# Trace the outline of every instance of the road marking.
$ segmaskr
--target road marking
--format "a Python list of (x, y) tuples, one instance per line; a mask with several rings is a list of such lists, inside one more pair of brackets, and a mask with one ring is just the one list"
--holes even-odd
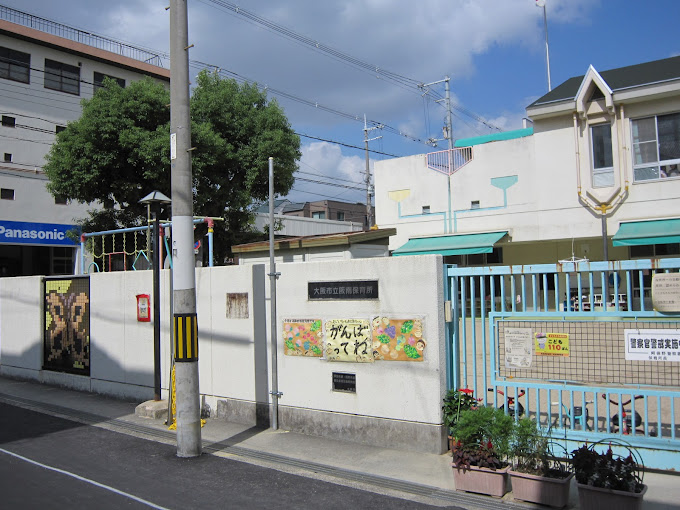
[(48, 470), (63, 474), (107, 490), (131, 499), (158, 510), (170, 510), (168, 509), (133, 495), (117, 489), (95, 481), (61, 469), (46, 465), (4, 449), (0, 448), (0, 452)]

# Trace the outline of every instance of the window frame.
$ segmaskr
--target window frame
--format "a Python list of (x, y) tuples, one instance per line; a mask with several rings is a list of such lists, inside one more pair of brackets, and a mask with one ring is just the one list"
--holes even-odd
[[(12, 200), (12, 201), (16, 199), (15, 192), (15, 190), (10, 188), (0, 188), (0, 199), (3, 200)], [(11, 198), (9, 195), (8, 197), (9, 193), (7, 192), (11, 192)]]
[[(630, 119), (631, 155), (633, 178), (633, 183), (638, 184), (643, 183), (663, 181), (670, 178), (680, 177), (680, 157), (669, 159), (661, 159), (660, 143), (659, 138), (659, 118), (664, 117), (677, 116), (678, 129), (674, 137), (680, 142), (680, 112), (668, 112)], [(654, 121), (654, 138), (647, 140), (641, 140), (638, 133), (638, 141), (636, 141), (636, 123), (651, 119)], [(636, 163), (636, 159), (645, 160), (644, 154), (641, 149), (644, 144), (654, 143), (655, 149), (655, 160), (651, 161)], [(648, 173), (649, 177), (643, 177), (644, 172)]]
[[(44, 88), (58, 91), (78, 96), (80, 95), (80, 67), (65, 63), (45, 58), (44, 67)], [(70, 72), (73, 74), (78, 74), (76, 78), (64, 74)], [(73, 85), (73, 88), (69, 88), (69, 85)]]
[[(612, 122), (603, 122), (589, 125), (590, 142), (591, 182), (594, 188), (610, 187), (615, 185), (614, 150), (613, 143)], [(606, 144), (599, 150), (608, 151), (611, 162), (611, 166), (601, 166), (596, 168), (596, 161), (601, 158), (596, 156), (596, 140), (605, 140), (607, 137), (601, 138), (595, 136), (595, 131), (605, 127), (609, 128), (609, 143), (607, 148)], [(606, 160), (606, 153), (603, 159)], [(606, 183), (603, 178), (606, 178)]]
[[(5, 47), (0, 47), (0, 78), (23, 83), (30, 84), (30, 66), (31, 54)], [(4, 68), (6, 64), (6, 73)]]
[(95, 93), (104, 86), (103, 83), (106, 78), (109, 78), (117, 82), (121, 88), (125, 88), (126, 84), (126, 80), (118, 77), (96, 71), (93, 71), (93, 92)]

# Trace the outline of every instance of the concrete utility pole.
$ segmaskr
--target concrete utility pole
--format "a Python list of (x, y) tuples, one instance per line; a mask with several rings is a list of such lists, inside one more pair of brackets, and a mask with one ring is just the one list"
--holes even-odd
[(272, 397), (271, 428), (278, 431), (278, 409), (279, 399), (282, 395), (278, 388), (278, 357), (277, 348), (278, 326), (276, 317), (277, 313), (276, 308), (277, 301), (276, 290), (276, 283), (280, 273), (276, 272), (274, 237), (274, 158), (269, 156), (269, 216), (270, 220), (269, 225), (269, 245), (270, 267), (269, 278), (270, 276), (270, 304), (271, 348), (271, 379), (272, 389), (270, 393)]
[(367, 125), (366, 115), (364, 115), (364, 125), (365, 123), (364, 131), (365, 153), (365, 173), (366, 195), (366, 206), (367, 228), (369, 231), (373, 223), (371, 202), (372, 192), (370, 169), (369, 148), (368, 142), (382, 138), (381, 136), (368, 139), (368, 132), (377, 129), (382, 129), (383, 125), (379, 125), (368, 128)]
[(195, 270), (193, 246), (193, 203), (191, 157), (191, 139), (189, 97), (189, 77), (187, 0), (170, 0), (171, 118), (170, 136), (171, 140), (172, 238), (173, 264), (173, 307), (175, 346), (176, 407), (177, 417), (177, 457), (195, 457), (201, 455), (201, 435), (198, 366), (198, 334), (196, 309)]
[[(418, 86), (428, 94), (428, 87), (437, 84), (445, 82), (445, 96), (444, 100), (446, 112), (445, 125), (443, 132), (443, 138), (448, 141), (449, 157), (449, 167), (447, 179), (448, 205), (448, 233), (452, 233), (452, 207), (451, 184), (451, 176), (453, 173), (453, 156), (452, 117), (451, 110), (450, 87), (450, 77), (448, 75), (442, 80), (420, 85)], [(430, 139), (430, 141), (435, 147), (437, 142), (443, 139)], [(441, 99), (435, 102), (441, 102)]]

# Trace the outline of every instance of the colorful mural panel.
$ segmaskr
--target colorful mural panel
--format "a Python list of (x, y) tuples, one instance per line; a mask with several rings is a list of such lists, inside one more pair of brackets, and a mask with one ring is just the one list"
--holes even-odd
[(396, 361), (423, 361), (426, 343), (422, 336), (422, 319), (408, 319), (381, 317), (375, 317), (372, 322), (372, 342), (373, 356), (375, 360)]
[(369, 363), (374, 361), (372, 354), (370, 339), (370, 321), (365, 319), (333, 319), (325, 322), (325, 334), (326, 356), (328, 361)]
[(90, 353), (89, 348), (90, 334), (89, 311), (89, 278), (67, 278), (69, 279), (51, 280), (45, 280), (45, 328), (43, 368), (47, 370), (71, 372), (81, 375), (90, 375)]
[(299, 356), (322, 357), (323, 353), (323, 338), (322, 321), (319, 319), (284, 319), (283, 326), (284, 355)]

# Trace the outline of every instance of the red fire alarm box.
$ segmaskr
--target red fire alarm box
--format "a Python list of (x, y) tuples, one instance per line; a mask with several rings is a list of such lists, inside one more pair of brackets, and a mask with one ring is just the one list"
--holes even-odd
[(150, 296), (147, 294), (140, 294), (136, 295), (137, 301), (137, 320), (140, 322), (150, 322)]

